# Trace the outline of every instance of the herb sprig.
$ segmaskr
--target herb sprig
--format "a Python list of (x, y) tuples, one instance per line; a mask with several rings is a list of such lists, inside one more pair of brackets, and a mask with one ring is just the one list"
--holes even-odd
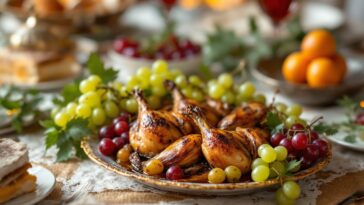
[(11, 125), (19, 134), (23, 130), (23, 126), (25, 122), (29, 119), (35, 119), (41, 115), (41, 112), (39, 106), (42, 100), (42, 96), (40, 96), (38, 91), (33, 89), (31, 90), (24, 90), (14, 86), (10, 86), (6, 85), (7, 86), (2, 86), (0, 93), (0, 109), (3, 114), (2, 117), (11, 119)]

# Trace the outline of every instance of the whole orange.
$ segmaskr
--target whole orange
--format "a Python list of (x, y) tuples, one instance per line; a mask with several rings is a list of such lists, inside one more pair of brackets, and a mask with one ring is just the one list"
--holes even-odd
[(341, 72), (339, 69), (331, 59), (327, 58), (317, 58), (310, 63), (308, 67), (307, 74), (307, 81), (309, 86), (314, 87), (324, 87), (328, 86), (337, 85), (340, 81), (340, 76)]
[(301, 44), (301, 48), (304, 53), (306, 57), (313, 60), (314, 58), (323, 57), (328, 57), (332, 55), (336, 52), (336, 43), (334, 38), (331, 34), (331, 33), (325, 30), (321, 29), (317, 30), (315, 30), (308, 33), (304, 38)]
[(334, 54), (331, 58), (331, 59), (339, 70), (340, 70), (340, 82), (344, 79), (347, 72), (347, 66), (346, 59), (339, 53)]
[(306, 78), (307, 68), (309, 62), (302, 53), (298, 52), (290, 54), (285, 60), (284, 60), (282, 68), (282, 73), (285, 79), (290, 82), (295, 83), (304, 83), (306, 82)]

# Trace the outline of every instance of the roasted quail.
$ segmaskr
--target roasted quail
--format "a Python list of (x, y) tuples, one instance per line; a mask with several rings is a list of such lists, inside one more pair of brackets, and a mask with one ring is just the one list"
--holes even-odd
[(148, 107), (146, 102), (142, 95), (142, 93), (140, 90), (136, 90), (134, 93), (139, 105), (138, 117), (136, 123), (131, 127), (130, 132), (130, 143), (134, 150), (143, 156), (148, 157), (153, 157), (159, 153), (172, 143), (183, 136), (183, 133), (180, 131), (178, 123), (176, 119), (170, 112), (164, 111), (160, 111), (152, 110)]
[(234, 130), (238, 127), (253, 127), (255, 126), (263, 120), (265, 116), (267, 111), (266, 107), (262, 104), (258, 103), (250, 103), (236, 108), (228, 115), (221, 120), (218, 125), (219, 128), (227, 130)]
[(190, 99), (185, 98), (185, 97), (174, 83), (174, 82), (170, 81), (166, 81), (165, 84), (168, 89), (172, 91), (174, 103), (173, 101), (173, 111), (174, 113), (178, 113), (184, 115), (185, 121), (189, 120), (192, 124), (194, 122), (193, 121), (187, 113), (188, 113), (188, 107), (193, 106), (200, 108), (201, 111), (203, 115), (205, 115), (207, 122), (212, 126), (216, 126), (219, 121), (221, 117), (218, 112), (215, 111), (215, 110), (205, 103), (200, 102)]
[(200, 134), (191, 134), (179, 139), (170, 145), (160, 153), (152, 159), (157, 159), (161, 161), (165, 167), (170, 167), (176, 165), (183, 167), (188, 167), (196, 163), (201, 159), (202, 155), (201, 148), (202, 138)]
[(224, 130), (211, 127), (202, 113), (201, 109), (190, 105), (187, 109), (189, 113), (199, 128), (202, 136), (202, 151), (207, 161), (210, 165), (214, 167), (225, 168), (228, 166), (233, 165), (239, 168), (243, 173), (247, 173), (250, 169), (252, 159), (250, 154), (245, 146), (249, 146), (247, 141), (245, 145), (237, 132)]

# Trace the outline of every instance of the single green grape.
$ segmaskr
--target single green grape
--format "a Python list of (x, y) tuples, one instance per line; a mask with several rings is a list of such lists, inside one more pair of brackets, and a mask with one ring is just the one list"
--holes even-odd
[(250, 82), (246, 82), (240, 86), (239, 89), (239, 94), (240, 94), (248, 98), (251, 98), (253, 95), (255, 91), (255, 86)]
[(278, 205), (293, 205), (295, 204), (295, 200), (293, 199), (288, 198), (283, 192), (282, 188), (281, 188), (277, 190), (275, 196), (276, 201)]
[(287, 105), (283, 103), (276, 103), (275, 105), (276, 109), (280, 112), (285, 113), (287, 109)]
[(224, 171), (226, 175), (227, 181), (231, 183), (235, 183), (239, 181), (241, 177), (242, 174), (240, 169), (238, 167), (234, 166), (229, 166), (227, 167), (226, 167)]
[(288, 154), (288, 153), (287, 149), (283, 146), (278, 146), (274, 148), (274, 149), (277, 154), (277, 159), (278, 161), (282, 161), (286, 159)]
[(198, 101), (203, 101), (204, 99), (204, 94), (202, 93), (203, 92), (197, 89), (193, 89), (192, 94), (192, 98)]
[(265, 166), (269, 166), (267, 165), (269, 164), (260, 158), (256, 158), (252, 163), (252, 169), (256, 168), (256, 167), (261, 165)]
[(282, 190), (285, 196), (290, 199), (294, 199), (292, 200), (299, 198), (299, 197), (301, 193), (301, 189), (299, 185), (296, 182), (292, 181), (287, 181), (283, 184), (282, 189)]
[(298, 118), (295, 116), (289, 116), (285, 121), (285, 123), (286, 127), (290, 127), (298, 121)]
[(297, 104), (292, 104), (294, 105), (289, 106), (286, 111), (286, 113), (287, 115), (299, 117), (301, 115), (302, 111), (303, 111), (301, 106)]
[(142, 67), (140, 68), (139, 68), (136, 74), (136, 75), (140, 81), (149, 81), (150, 77), (152, 72), (151, 72), (150, 68), (146, 67)]
[(81, 92), (82, 93), (84, 94), (91, 91), (95, 91), (96, 90), (96, 86), (98, 85), (94, 84), (87, 79), (86, 80), (82, 80), (80, 83), (79, 88)]
[(91, 75), (86, 79), (89, 79), (87, 80), (96, 86), (102, 83), (102, 79), (98, 76), (96, 75)]
[(252, 98), (254, 102), (259, 102), (257, 103), (265, 104), (266, 102), (266, 97), (262, 94), (254, 94)]
[(268, 167), (263, 165), (260, 165), (256, 167), (252, 170), (251, 174), (251, 178), (252, 176), (253, 181), (258, 182), (263, 182), (267, 180), (269, 176), (270, 171)]
[(231, 88), (234, 82), (232, 75), (227, 73), (225, 73), (221, 74), (218, 78), (218, 83), (226, 88)]
[(119, 91), (120, 96), (125, 97), (128, 95), (128, 90), (126, 86), (122, 86), (118, 91)]
[(120, 106), (121, 110), (126, 110), (126, 103), (128, 99), (124, 98), (125, 99), (121, 99), (119, 103), (119, 108)]
[(175, 82), (178, 87), (183, 88), (187, 86), (188, 84), (187, 80), (185, 75), (180, 75), (175, 78)]
[(96, 92), (92, 91), (90, 92), (89, 92), (80, 96), (79, 101), (80, 104), (86, 104), (92, 108), (100, 105), (101, 104), (100, 100), (101, 100), (99, 96)]
[(154, 62), (152, 66), (153, 73), (160, 74), (166, 73), (168, 70), (168, 65), (166, 61), (162, 60), (158, 60)]
[(183, 96), (184, 95), (188, 98), (192, 98), (193, 91), (192, 87), (188, 86), (182, 89)]
[(127, 88), (130, 90), (137, 88), (139, 84), (139, 80), (137, 76), (133, 75), (129, 77), (127, 84)]
[(156, 96), (161, 97), (165, 96), (167, 92), (164, 86), (153, 86), (152, 89), (152, 94)]
[(211, 170), (208, 174), (208, 182), (211, 183), (217, 184), (218, 183), (223, 183), (225, 180), (226, 176), (224, 170), (223, 170), (220, 168), (215, 168)]
[(106, 121), (106, 115), (104, 110), (101, 107), (97, 107), (92, 110), (91, 119), (92, 123), (98, 126), (103, 125)]
[(112, 82), (112, 86), (111, 84), (112, 88), (113, 88), (117, 90), (120, 90), (123, 86), (123, 84), (119, 82), (116, 81)]
[(138, 105), (137, 101), (133, 98), (131, 98), (127, 100), (126, 103), (126, 111), (132, 113), (137, 113), (138, 111)]
[(170, 72), (173, 77), (173, 79), (176, 79), (177, 76), (183, 75), (183, 72), (181, 70), (177, 69), (174, 69), (170, 71)]
[(156, 109), (160, 108), (161, 104), (161, 101), (159, 97), (154, 95), (150, 96), (149, 96), (147, 100), (148, 104), (152, 109)]
[(225, 88), (221, 85), (220, 84), (216, 84), (216, 85), (209, 87), (208, 92), (209, 96), (210, 96), (215, 99), (220, 99), (225, 92)]
[(60, 111), (62, 112), (57, 113), (54, 118), (54, 121), (56, 125), (63, 128), (66, 127), (67, 124), (70, 119), (70, 116), (64, 111)]
[(106, 101), (103, 106), (105, 110), (107, 116), (111, 118), (114, 118), (118, 116), (120, 112), (119, 108), (115, 102), (113, 101)]
[(71, 117), (73, 117), (75, 115), (77, 106), (77, 103), (73, 102), (71, 102), (67, 104), (66, 109), (67, 114)]
[(258, 149), (258, 155), (261, 155), (262, 150), (269, 147), (272, 148), (271, 145), (267, 144), (263, 144), (259, 146)]
[(150, 84), (153, 86), (163, 86), (164, 80), (163, 76), (161, 75), (156, 74), (152, 74), (150, 78)]
[(192, 85), (199, 86), (203, 85), (203, 83), (199, 77), (195, 75), (191, 75), (189, 78), (189, 81)]
[(276, 161), (274, 162), (269, 165), (270, 169), (270, 173), (269, 178), (274, 178), (278, 176), (284, 176), (285, 172), (286, 172), (286, 168), (284, 164), (285, 163), (283, 163), (279, 161)]
[(235, 101), (235, 94), (234, 96), (233, 92), (229, 91), (224, 94), (223, 95), (221, 98), (222, 102), (230, 104), (233, 104)]
[(157, 159), (153, 159), (148, 161), (147, 162), (144, 167), (143, 170), (146, 174), (151, 175), (157, 175), (163, 172), (164, 168), (164, 167), (163, 163), (159, 160)]
[(266, 148), (262, 149), (260, 153), (259, 154), (259, 155), (265, 162), (270, 163), (276, 160), (277, 155), (275, 151), (272, 147), (264, 147)]
[(212, 87), (218, 84), (217, 80), (213, 79), (214, 80), (209, 80), (207, 84), (208, 87)]
[(91, 114), (91, 108), (90, 106), (86, 104), (81, 103), (77, 106), (76, 111), (76, 115), (79, 117), (84, 118), (88, 118)]
[(238, 93), (235, 101), (236, 106), (237, 105), (241, 105), (243, 103), (248, 102), (252, 99), (251, 98), (250, 96), (246, 96), (239, 93), (239, 95)]

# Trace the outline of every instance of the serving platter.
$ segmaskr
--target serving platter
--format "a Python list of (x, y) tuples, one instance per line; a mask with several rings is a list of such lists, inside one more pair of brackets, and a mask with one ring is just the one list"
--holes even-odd
[[(86, 137), (81, 141), (81, 146), (90, 159), (97, 164), (120, 175), (127, 177), (145, 185), (164, 191), (182, 193), (182, 194), (199, 195), (213, 195), (217, 196), (232, 195), (247, 194), (259, 191), (273, 189), (281, 183), (278, 179), (274, 179), (263, 182), (246, 182), (232, 183), (216, 184), (202, 183), (180, 182), (167, 180), (149, 176), (131, 171), (117, 163), (114, 159), (105, 156), (100, 153), (98, 147), (98, 140), (94, 137)], [(309, 168), (296, 173), (292, 178), (294, 180), (299, 180), (314, 174), (327, 166), (332, 159), (331, 146), (330, 148), (327, 157), (313, 166)]]

